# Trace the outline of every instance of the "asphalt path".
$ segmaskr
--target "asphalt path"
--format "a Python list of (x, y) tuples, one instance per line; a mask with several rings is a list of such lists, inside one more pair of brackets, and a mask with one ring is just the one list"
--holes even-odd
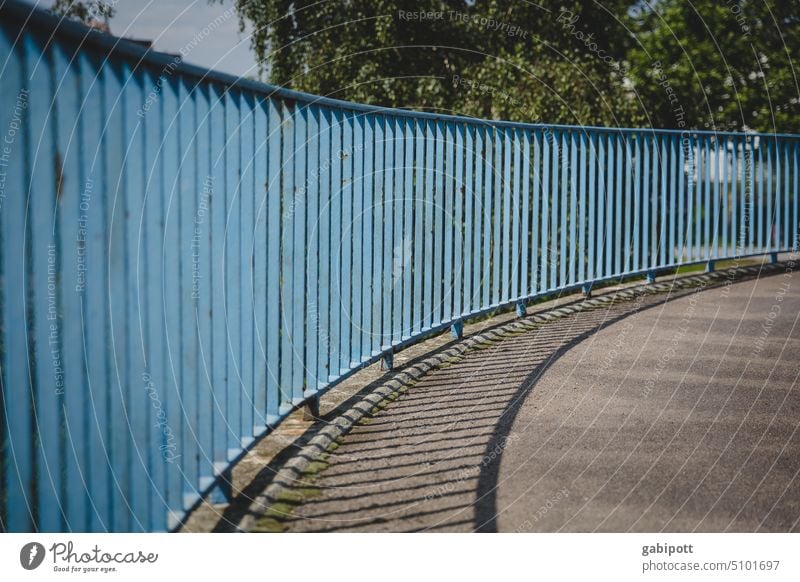
[(714, 531), (800, 531), (800, 327), (800, 276), (788, 268), (778, 274), (727, 284), (642, 296), (552, 321), (486, 349), (469, 353), (462, 361), (432, 373), (366, 425), (356, 427), (329, 458), (330, 466), (314, 481), (319, 493), (298, 506), (286, 522), (289, 531)]

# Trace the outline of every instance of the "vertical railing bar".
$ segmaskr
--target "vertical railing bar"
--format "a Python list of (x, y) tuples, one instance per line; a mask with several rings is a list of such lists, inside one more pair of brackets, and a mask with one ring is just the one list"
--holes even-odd
[[(240, 315), (241, 337), (241, 368), (243, 389), (242, 414), (239, 437), (240, 449), (250, 445), (258, 433), (254, 432), (255, 398), (254, 365), (255, 345), (253, 278), (253, 254), (255, 227), (255, 166), (254, 162), (255, 138), (256, 99), (254, 95), (245, 93), (240, 103), (240, 115), (242, 128), (240, 146), (240, 182), (239, 186), (241, 202), (240, 209), (240, 221), (241, 227), (239, 259), (241, 266), (240, 275), (241, 311)], [(196, 311), (192, 311), (187, 318), (190, 322), (188, 326), (184, 326), (185, 334), (197, 335), (196, 326)], [(189, 500), (184, 501), (188, 510), (200, 497), (198, 492), (193, 492)], [(196, 380), (183, 388), (196, 393), (200, 381)], [(298, 271), (300, 279), (305, 280), (305, 263)], [(304, 324), (303, 316), (304, 306), (300, 305), (300, 321)], [(200, 176), (199, 168), (193, 168), (194, 176)], [(200, 187), (196, 182), (193, 192), (200, 192)], [(196, 445), (197, 439), (193, 434), (190, 438)], [(305, 239), (301, 247), (305, 256)], [(305, 369), (300, 369), (301, 377)], [(197, 352), (196, 344), (192, 349)], [(189, 102), (197, 100), (190, 98)]]
[[(720, 157), (719, 136), (713, 137), (713, 149), (710, 153), (713, 157), (713, 161), (710, 165), (713, 174), (712, 178), (713, 186), (713, 203), (711, 206), (713, 214), (711, 218), (712, 232), (708, 243), (711, 247), (708, 255), (713, 259), (719, 258), (719, 232), (721, 199), (720, 198)], [(711, 184), (709, 184), (709, 191), (711, 188)]]
[(404, 122), (400, 117), (396, 117), (394, 132), (394, 177), (393, 200), (391, 211), (393, 216), (392, 277), (392, 333), (391, 340), (392, 346), (400, 343), (402, 337), (404, 276), (406, 269), (405, 257), (407, 242), (404, 238), (404, 219), (403, 215), (405, 191), (404, 177), (405, 157), (405, 146)]
[(525, 132), (529, 143), (532, 139), (530, 166), (532, 170), (529, 177), (532, 181), (531, 216), (530, 271), (528, 295), (536, 294), (541, 291), (539, 269), (539, 258), (541, 243), (539, 231), (544, 213), (540, 213), (540, 200), (541, 196), (540, 183), (541, 179), (540, 152), (541, 145), (540, 134), (536, 129)]
[[(320, 329), (319, 324), (319, 299), (320, 215), (320, 191), (319, 187), (320, 171), (320, 109), (312, 105), (308, 110), (307, 132), (308, 130), (307, 151), (306, 225), (307, 241), (305, 284), (307, 289), (305, 314), (306, 320), (306, 360), (305, 371), (306, 381), (304, 397), (313, 397), (320, 388), (318, 362)], [(263, 266), (260, 262), (266, 259), (261, 255), (263, 242), (256, 236), (254, 269), (257, 274)], [(254, 191), (257, 199), (260, 189), (266, 178), (257, 172)], [(259, 302), (260, 292), (257, 284), (255, 290), (256, 306)], [(265, 138), (256, 125), (256, 140)], [(262, 212), (256, 212), (260, 217)], [(256, 382), (260, 382), (257, 375)]]
[(483, 257), (481, 253), (484, 239), (483, 222), (485, 189), (483, 179), (484, 164), (482, 159), (484, 146), (483, 138), (484, 132), (482, 126), (474, 126), (474, 150), (471, 157), (474, 161), (474, 186), (473, 195), (474, 199), (473, 248), (473, 275), (471, 313), (479, 310), (482, 304), (482, 270)]
[(377, 238), (374, 218), (376, 210), (375, 193), (376, 169), (374, 165), (377, 150), (375, 133), (376, 115), (368, 114), (363, 117), (363, 135), (362, 196), (363, 227), (362, 280), (360, 284), (362, 297), (361, 302), (361, 336), (360, 359), (362, 363), (369, 360), (373, 354), (374, 326), (375, 326), (373, 305), (375, 293), (375, 273), (374, 268), (375, 254), (373, 250)]
[(592, 276), (596, 278), (605, 278), (611, 270), (606, 268), (606, 258), (608, 254), (608, 248), (606, 244), (606, 234), (608, 227), (609, 214), (605, 213), (608, 205), (607, 175), (606, 138), (602, 133), (596, 133), (594, 137), (597, 168), (597, 222), (595, 242), (596, 267)]
[(697, 153), (698, 149), (697, 140), (692, 137), (687, 150), (689, 157), (688, 178), (686, 186), (687, 201), (686, 208), (686, 249), (684, 261), (691, 262), (694, 257), (694, 234), (696, 218), (696, 211), (694, 199), (697, 186), (700, 180), (694, 177), (696, 174), (699, 179), (699, 167), (697, 163)]
[(762, 252), (765, 248), (764, 223), (765, 222), (764, 209), (764, 158), (763, 153), (764, 147), (763, 140), (759, 138), (758, 143), (758, 198), (756, 207), (757, 235), (757, 249)]
[(671, 139), (669, 136), (662, 136), (660, 140), (659, 157), (659, 165), (661, 178), (660, 185), (660, 214), (654, 224), (658, 224), (659, 230), (659, 237), (657, 246), (658, 252), (653, 252), (653, 260), (651, 266), (664, 265), (668, 264), (667, 253), (667, 247), (669, 235), (669, 223), (674, 215), (674, 208), (669, 206), (669, 200), (670, 198), (668, 189), (669, 173), (669, 151), (667, 146)]
[(790, 142), (784, 140), (780, 140), (783, 145), (784, 161), (783, 165), (784, 171), (784, 176), (783, 211), (782, 240), (781, 249), (790, 249), (789, 215), (789, 205), (790, 193), (789, 186), (790, 182), (789, 163), (789, 158), (788, 153)]
[(383, 303), (384, 291), (383, 287), (384, 235), (385, 226), (384, 219), (385, 187), (385, 166), (384, 158), (386, 149), (385, 130), (385, 125), (388, 119), (381, 115), (376, 115), (374, 127), (374, 183), (373, 194), (374, 198), (373, 211), (373, 256), (372, 279), (372, 294), (371, 355), (379, 355), (382, 351), (382, 336), (384, 332), (383, 323)]
[[(71, 444), (63, 448), (63, 481), (59, 494), (65, 514), (64, 527), (68, 531), (87, 529), (90, 500), (82, 482), (88, 466), (86, 429), (89, 425), (84, 403), (88, 402), (87, 380), (84, 373), (85, 356), (81, 334), (83, 327), (79, 318), (82, 291), (86, 279), (79, 273), (68, 276), (63, 272), (58, 296), (55, 300), (61, 307), (60, 335), (61, 349), (58, 354), (63, 363), (63, 438)], [(57, 87), (50, 111), (55, 132), (55, 145), (64, 175), (76, 179), (71, 183), (66, 183), (57, 203), (57, 247), (63, 254), (63, 249), (76, 249), (76, 241), (85, 242), (84, 204), (85, 180), (81, 175), (81, 126), (77, 115), (81, 108), (80, 68), (71, 68), (65, 49), (57, 44), (54, 48), (53, 79)], [(0, 523), (6, 532), (6, 508), (8, 501), (6, 494), (6, 472), (11, 473), (21, 464), (13, 452), (14, 444), (6, 431), (7, 422), (6, 409), (12, 399), (25, 399), (3, 373), (0, 382), (4, 394), (0, 410), (0, 465), (5, 469), (0, 477)], [(152, 449), (147, 441), (149, 425), (145, 398), (141, 398), (135, 411), (138, 415), (134, 427), (138, 434), (137, 453), (142, 462), (142, 473), (147, 473), (152, 466)], [(145, 529), (153, 529), (149, 504), (149, 484), (136, 480), (137, 495), (142, 496), (145, 507), (141, 508), (140, 521)], [(8, 231), (0, 222), (0, 239), (5, 247), (10, 244), (22, 255), (24, 246), (6, 238)], [(8, 352), (8, 342), (24, 343), (17, 337), (0, 335), (1, 354)], [(4, 167), (10, 161), (13, 148), (6, 142), (3, 149)], [(138, 151), (131, 151), (131, 155), (145, 159), (145, 141), (140, 139)], [(0, 312), (0, 329), (10, 324), (4, 313)], [(139, 177), (145, 184), (146, 166), (142, 162)], [(0, 279), (5, 283), (2, 255), (0, 250)], [(143, 359), (137, 362), (137, 375), (145, 371)], [(3, 168), (3, 192), (8, 178), (8, 167)], [(10, 364), (6, 361), (0, 361), (0, 373)], [(143, 356), (144, 344), (133, 349)], [(0, 288), (0, 306), (7, 294)], [(144, 81), (136, 87), (143, 93)], [(23, 503), (20, 498), (15, 497), (12, 502)], [(62, 255), (59, 267), (64, 271)], [(1, 211), (6, 211), (4, 199)], [(146, 304), (146, 294), (140, 302)], [(6, 133), (6, 140), (14, 140)], [(139, 121), (139, 132), (144, 131)]]
[(393, 215), (395, 195), (394, 181), (395, 159), (395, 124), (393, 115), (385, 116), (384, 136), (383, 203), (382, 207), (383, 213), (382, 231), (383, 241), (382, 288), (381, 300), (382, 310), (382, 331), (380, 343), (380, 350), (384, 352), (392, 349), (393, 321), (392, 312), (394, 291), (392, 279), (393, 275), (393, 257), (394, 251), (393, 244), (394, 226)]
[(544, 292), (548, 287), (548, 267), (550, 262), (549, 247), (549, 235), (550, 215), (552, 211), (550, 207), (550, 202), (551, 192), (549, 187), (550, 181), (549, 173), (550, 165), (550, 139), (551, 133), (549, 129), (541, 133), (542, 160), (541, 169), (541, 185), (540, 196), (542, 205), (541, 220), (541, 228), (542, 232), (541, 241), (539, 249), (539, 259), (541, 263), (541, 269), (540, 284), (537, 288), (537, 292)]
[[(632, 239), (634, 235), (634, 218), (633, 211), (638, 209), (638, 199), (635, 203), (633, 198), (636, 197), (635, 188), (632, 193), (632, 184), (635, 178), (635, 171), (638, 176), (634, 166), (639, 164), (640, 156), (636, 155), (636, 163), (634, 160), (631, 141), (635, 138), (633, 134), (627, 134), (625, 138), (626, 163), (625, 172), (625, 220), (623, 228), (624, 230), (624, 265), (623, 269), (625, 273), (630, 272), (632, 267)], [(640, 144), (636, 140), (636, 148)], [(636, 222), (636, 228), (638, 228), (638, 222)]]
[[(333, 199), (331, 179), (333, 119), (329, 109), (321, 107), (319, 115), (319, 263), (319, 302), (316, 312), (318, 330), (317, 335), (317, 390), (327, 385), (332, 374), (330, 365), (331, 361), (330, 344), (332, 328), (330, 318), (331, 308), (330, 303), (334, 281), (332, 274), (333, 260), (331, 254), (333, 246), (331, 242), (331, 206)], [(277, 288), (279, 274), (270, 270), (269, 289)], [(273, 136), (278, 130), (270, 122), (270, 148), (272, 148), (272, 138), (279, 139), (279, 135)], [(269, 236), (271, 241), (276, 235), (275, 230), (270, 229)], [(274, 165), (270, 161), (270, 174)], [(276, 178), (270, 176), (270, 184)], [(272, 361), (268, 354), (268, 362)], [(271, 315), (267, 320), (273, 320)]]
[(436, 326), (442, 322), (443, 284), (444, 277), (443, 268), (443, 261), (444, 249), (443, 240), (444, 220), (444, 135), (443, 122), (435, 122), (435, 153), (433, 163), (435, 168), (434, 209), (434, 216), (432, 258), (434, 264), (433, 283), (433, 312), (432, 325)]
[(613, 133), (606, 136), (599, 135), (598, 138), (600, 146), (600, 158), (599, 163), (603, 164), (604, 171), (601, 180), (603, 190), (605, 211), (604, 219), (605, 223), (605, 229), (602, 246), (605, 266), (603, 272), (604, 277), (611, 276), (614, 271), (613, 262), (613, 243), (612, 245), (614, 220), (613, 221), (614, 193), (614, 150), (613, 143), (615, 139)]
[(456, 135), (455, 152), (455, 174), (454, 178), (455, 188), (455, 202), (453, 226), (454, 241), (453, 258), (453, 311), (452, 315), (454, 319), (462, 318), (463, 313), (462, 296), (465, 287), (463, 277), (464, 253), (464, 200), (466, 189), (464, 182), (464, 135), (465, 127), (463, 123), (458, 123), (455, 128)]
[(330, 276), (328, 346), (328, 382), (335, 380), (340, 376), (340, 356), (342, 349), (341, 341), (342, 309), (342, 236), (343, 227), (342, 212), (342, 199), (343, 195), (342, 180), (343, 126), (343, 111), (331, 110), (331, 139), (328, 162), (330, 167)]
[(686, 237), (684, 228), (686, 209), (685, 199), (686, 195), (685, 188), (685, 168), (686, 164), (685, 153), (688, 148), (689, 138), (684, 136), (674, 138), (677, 143), (675, 154), (677, 158), (672, 189), (675, 193), (677, 212), (677, 223), (675, 227), (674, 253), (675, 253), (674, 261), (676, 265), (683, 262)]
[(734, 248), (734, 255), (737, 259), (743, 252), (739, 222), (739, 215), (738, 186), (739, 180), (738, 165), (739, 140), (734, 136), (731, 141), (732, 148), (731, 161), (731, 242)]
[[(596, 207), (595, 168), (596, 162), (595, 133), (581, 133), (581, 182), (582, 186), (581, 209), (585, 208), (588, 198), (588, 225), (583, 214), (581, 220), (582, 234), (588, 227), (588, 249), (585, 246), (587, 238), (583, 239), (581, 246), (584, 250), (581, 255), (581, 262), (586, 257), (588, 261), (585, 267), (582, 263), (580, 270), (582, 281), (593, 280), (596, 276), (595, 260), (596, 261), (595, 237), (597, 220)], [(585, 181), (586, 177), (586, 147), (587, 139), (589, 150), (588, 154), (589, 174), (588, 189)]]
[(775, 190), (773, 190), (773, 158), (772, 153), (774, 145), (772, 140), (768, 138), (765, 141), (767, 162), (765, 170), (767, 175), (766, 196), (767, 204), (766, 204), (765, 227), (765, 241), (764, 250), (769, 251), (775, 248), (774, 241), (774, 226), (773, 199), (775, 195)]
[(338, 271), (340, 279), (339, 312), (339, 343), (338, 364), (335, 370), (336, 375), (343, 375), (350, 369), (352, 360), (353, 302), (353, 288), (352, 279), (354, 223), (353, 208), (353, 191), (354, 125), (354, 112), (344, 110), (341, 117), (342, 143), (337, 163), (341, 168), (341, 185), (337, 184), (341, 191), (341, 224), (339, 230), (340, 239), (337, 246), (340, 250), (340, 265)]
[(636, 270), (640, 270), (648, 266), (649, 240), (649, 205), (651, 174), (655, 176), (656, 170), (655, 163), (651, 164), (651, 159), (655, 153), (655, 145), (651, 143), (648, 133), (638, 133), (637, 142), (641, 141), (641, 148), (636, 148), (642, 159), (642, 163), (637, 162), (637, 170), (641, 169), (641, 175), (636, 177), (636, 182), (640, 183), (638, 195), (636, 197), (639, 207), (639, 212), (635, 212), (635, 231), (639, 234), (634, 236), (635, 245), (633, 262)]
[(615, 145), (616, 162), (615, 175), (616, 180), (615, 189), (615, 213), (614, 232), (615, 274), (621, 275), (624, 269), (622, 262), (622, 236), (624, 228), (622, 221), (623, 195), (623, 147), (625, 139), (621, 132), (617, 137)]
[[(199, 457), (196, 438), (198, 405), (198, 351), (196, 322), (197, 298), (193, 290), (193, 240), (199, 188), (197, 182), (197, 169), (194, 163), (196, 122), (195, 114), (196, 100), (190, 98), (186, 80), (178, 78), (179, 96), (178, 127), (180, 156), (178, 168), (179, 177), (177, 195), (173, 200), (178, 203), (179, 249), (181, 254), (180, 269), (176, 274), (180, 279), (181, 294), (180, 309), (180, 346), (177, 359), (180, 363), (180, 388), (181, 426), (179, 448), (182, 456), (181, 469), (183, 474), (180, 505), (183, 511), (188, 510), (199, 498), (197, 487), (199, 476)], [(131, 155), (130, 149), (126, 155), (126, 213), (130, 216), (141, 216), (141, 207), (134, 200), (140, 174), (138, 153)], [(132, 326), (137, 317), (136, 279), (128, 266), (128, 288), (130, 293), (128, 320)], [(129, 224), (127, 234), (126, 253), (134, 258), (138, 244), (138, 236), (130, 232), (136, 228)], [(147, 486), (132, 483), (131, 503), (134, 523), (138, 521), (136, 493), (132, 490)], [(140, 351), (129, 343), (129, 367), (134, 368), (142, 364), (134, 364)], [(236, 427), (240, 434), (247, 407), (243, 397), (240, 425)], [(128, 381), (132, 387), (139, 376), (130, 369)], [(123, 91), (131, 87), (135, 77), (130, 76)], [(127, 140), (126, 147), (130, 147), (137, 137), (133, 135)], [(242, 376), (242, 386), (247, 390), (252, 384), (246, 384), (246, 378)], [(135, 414), (134, 405), (129, 407), (129, 418)], [(132, 435), (131, 444), (135, 446), (136, 438)], [(134, 477), (139, 467), (131, 469)], [(240, 322), (240, 342), (243, 340)], [(134, 134), (140, 134), (135, 128)], [(241, 247), (235, 251), (241, 253)]]
[[(145, 328), (144, 344), (145, 359), (141, 375), (141, 383), (148, 397), (157, 396), (164, 391), (166, 372), (162, 309), (163, 273), (159, 259), (164, 254), (163, 205), (160, 184), (162, 177), (162, 130), (161, 107), (157, 107), (143, 116), (145, 137), (144, 148), (147, 177), (144, 183), (146, 195), (142, 224), (143, 252), (145, 259), (140, 283), (145, 291), (142, 295), (142, 315)], [(165, 463), (160, 449), (162, 433), (157, 411), (151, 407), (145, 417), (149, 429), (147, 439), (149, 466), (147, 470), (150, 531), (163, 531), (167, 528), (164, 516)], [(100, 412), (100, 407), (89, 386), (86, 406), (92, 420), (89, 425), (89, 466), (82, 478), (86, 484), (91, 509), (86, 531), (97, 531), (102, 520), (99, 509), (106, 504), (94, 496), (99, 492), (93, 486), (92, 473), (96, 473), (101, 452), (92, 448), (96, 429), (107, 422)], [(97, 172), (90, 166), (90, 142), (99, 148), (101, 141), (87, 135), (85, 126), (81, 131), (82, 147), (86, 148), (80, 182), (89, 191), (85, 219), (89, 225), (93, 224), (91, 211), (101, 201), (92, 199)], [(215, 453), (213, 408), (209, 402), (205, 429), (206, 457), (200, 477), (200, 487), (209, 486), (213, 483)], [(206, 309), (212, 309), (213, 243), (213, 205), (209, 204), (210, 216), (205, 216), (206, 234), (208, 242), (206, 267), (209, 275), (204, 282), (202, 294)], [(86, 321), (86, 306), (84, 299), (90, 300), (91, 286), (87, 281), (87, 292), (81, 294), (79, 310), (84, 321), (84, 337), (80, 338), (86, 347), (86, 381), (91, 385), (93, 376), (90, 362), (93, 351), (99, 351), (92, 343), (92, 325)], [(91, 232), (91, 226), (86, 231), (86, 256), (88, 265), (93, 264), (91, 253), (92, 241), (105, 240)], [(86, 89), (81, 117), (86, 116), (86, 125), (90, 125), (89, 115), (100, 116), (99, 112), (88, 113), (90, 88)], [(205, 329), (210, 357), (213, 349), (212, 338), (213, 320), (207, 317), (203, 319), (209, 325)], [(208, 123), (208, 168), (211, 173), (213, 125)], [(212, 397), (213, 377), (213, 363), (211, 361), (208, 381), (204, 385)], [(96, 92), (100, 79), (99, 71), (83, 82), (93, 84)], [(144, 75), (148, 87), (156, 82), (152, 73)]]
[[(282, 114), (281, 132), (282, 136), (281, 175), (282, 180), (280, 192), (281, 206), (281, 263), (280, 286), (280, 317), (281, 321), (279, 383), (281, 394), (280, 414), (288, 414), (293, 408), (293, 392), (294, 388), (293, 367), (294, 352), (292, 335), (294, 328), (293, 290), (294, 278), (294, 255), (293, 251), (294, 229), (293, 204), (294, 194), (294, 171), (295, 155), (294, 136), (295, 128), (294, 105), (281, 102)], [(229, 451), (229, 458), (236, 454), (233, 449)], [(341, 220), (338, 213), (332, 222)], [(338, 306), (339, 298), (337, 293), (335, 302)], [(232, 318), (229, 312), (228, 322)], [(337, 349), (333, 354), (339, 354)]]
[(729, 215), (729, 200), (728, 177), (728, 141), (727, 137), (722, 137), (723, 145), (721, 149), (720, 161), (719, 162), (722, 166), (721, 174), (722, 208), (720, 220), (719, 218), (722, 231), (722, 253), (724, 257), (731, 257), (728, 244), (728, 233), (730, 224)]
[(570, 208), (569, 213), (570, 217), (569, 264), (569, 282), (570, 286), (583, 278), (583, 268), (585, 264), (584, 254), (585, 250), (585, 230), (584, 226), (585, 216), (584, 200), (583, 195), (579, 199), (578, 189), (582, 189), (585, 178), (585, 154), (582, 141), (577, 131), (572, 131), (570, 135), (570, 162), (571, 166), (570, 177)]
[(559, 286), (558, 275), (558, 246), (557, 242), (559, 238), (559, 209), (558, 170), (561, 164), (559, 156), (561, 152), (559, 134), (553, 130), (550, 134), (552, 138), (551, 145), (552, 169), (551, 180), (548, 186), (548, 195), (550, 198), (551, 209), (550, 240), (548, 244), (547, 255), (547, 261), (550, 265), (550, 272), (549, 289), (555, 289)]
[(794, 207), (792, 214), (792, 228), (794, 232), (792, 234), (792, 250), (797, 253), (800, 248), (800, 213), (798, 213), (800, 202), (800, 171), (798, 159), (800, 161), (800, 140), (795, 140), (794, 145), (794, 195), (792, 198)]
[(669, 136), (665, 138), (669, 146), (668, 153), (665, 147), (665, 153), (668, 157), (668, 173), (665, 171), (664, 191), (669, 201), (668, 220), (668, 233), (664, 258), (662, 262), (665, 265), (670, 265), (676, 263), (676, 222), (678, 218), (676, 206), (677, 190), (677, 164), (676, 159), (677, 155), (676, 142), (680, 145), (678, 136)]
[(531, 248), (536, 235), (532, 234), (530, 211), (531, 147), (530, 130), (521, 130), (521, 169), (522, 173), (521, 180), (521, 193), (522, 215), (520, 245), (520, 274), (521, 278), (520, 289), (520, 296), (526, 297), (532, 294), (533, 283), (534, 279), (530, 266)]
[(402, 120), (403, 126), (404, 166), (403, 223), (403, 289), (402, 322), (401, 339), (409, 339), (412, 335), (412, 323), (413, 319), (412, 302), (413, 285), (414, 221), (414, 137), (415, 129), (413, 119)]
[(755, 251), (757, 229), (756, 208), (756, 187), (755, 180), (756, 176), (755, 159), (755, 139), (749, 136), (747, 138), (747, 147), (746, 151), (747, 155), (745, 166), (747, 173), (745, 181), (748, 195), (745, 205), (749, 210), (749, 217), (747, 221), (748, 227), (748, 231), (749, 253), (751, 254)]
[(502, 170), (502, 210), (496, 215), (501, 218), (502, 243), (501, 266), (501, 293), (499, 301), (505, 303), (510, 299), (511, 281), (513, 274), (511, 250), (512, 228), (511, 210), (512, 196), (511, 192), (512, 186), (511, 165), (512, 155), (512, 142), (510, 138), (511, 129), (505, 128), (499, 133), (502, 141), (502, 166), (497, 166), (498, 176)]
[(453, 123), (448, 122), (445, 126), (444, 133), (444, 169), (442, 177), (444, 181), (444, 207), (442, 227), (444, 236), (443, 263), (442, 277), (443, 281), (442, 308), (442, 322), (450, 322), (453, 318), (453, 302), (456, 285), (454, 279), (453, 260), (454, 232), (455, 228), (454, 211), (454, 182), (455, 176), (454, 159), (455, 129)]
[(493, 151), (492, 174), (494, 183), (492, 213), (492, 231), (493, 235), (492, 256), (492, 288), (491, 305), (499, 305), (501, 296), (501, 271), (502, 257), (501, 253), (503, 226), (501, 219), (504, 199), (503, 168), (503, 129), (493, 128), (494, 147)]
[(475, 194), (474, 179), (474, 151), (475, 147), (473, 134), (474, 130), (472, 124), (464, 124), (463, 130), (465, 134), (465, 148), (463, 196), (465, 208), (464, 229), (463, 294), (463, 303), (462, 310), (465, 315), (473, 312), (473, 288), (474, 266), (477, 262), (473, 251), (475, 232), (474, 225), (475, 215), (473, 198)]
[[(512, 173), (513, 184), (511, 188), (511, 208), (512, 212), (511, 223), (512, 229), (510, 267), (511, 282), (510, 297), (506, 296), (506, 300), (512, 299), (517, 300), (520, 296), (520, 280), (521, 276), (520, 263), (520, 237), (522, 205), (520, 194), (522, 166), (520, 162), (521, 158), (521, 144), (519, 132), (514, 129), (507, 129), (507, 145), (509, 138), (513, 145), (509, 146), (513, 152), (513, 163), (509, 169)], [(510, 155), (507, 154), (506, 166), (508, 168)]]
[(434, 162), (435, 140), (435, 127), (433, 121), (428, 121), (424, 124), (426, 128), (425, 137), (425, 226), (424, 231), (425, 241), (424, 266), (425, 271), (424, 290), (425, 305), (423, 331), (431, 328), (433, 324), (434, 301), (433, 296), (433, 266), (434, 258), (433, 254), (434, 214), (435, 209), (434, 198)]
[(493, 196), (492, 188), (493, 180), (493, 173), (492, 154), (494, 146), (493, 135), (493, 130), (491, 126), (486, 126), (483, 132), (484, 144), (482, 164), (484, 176), (483, 209), (483, 229), (482, 236), (483, 240), (482, 296), (481, 309), (486, 308), (490, 305), (491, 297), (491, 274), (493, 251), (493, 231), (492, 226)]
[(413, 121), (415, 153), (413, 163), (413, 169), (415, 181), (414, 206), (414, 232), (413, 255), (414, 285), (414, 308), (412, 333), (416, 334), (420, 332), (423, 326), (424, 318), (423, 287), (424, 275), (423, 277), (424, 266), (427, 260), (425, 253), (425, 234), (423, 229), (425, 210), (424, 198), (425, 138), (424, 130), (425, 122), (418, 120)]
[[(566, 131), (561, 133), (561, 196), (560, 205), (561, 211), (560, 230), (560, 244), (558, 248), (559, 264), (559, 286), (564, 286), (567, 282), (567, 273), (568, 266), (571, 262), (571, 250), (567, 243), (568, 232), (571, 209), (569, 205), (568, 193), (570, 173), (569, 171), (571, 151), (572, 132)], [(575, 239), (569, 239), (571, 243)]]
[(355, 368), (363, 362), (365, 350), (362, 345), (364, 324), (364, 284), (366, 280), (364, 276), (363, 267), (365, 259), (371, 260), (371, 256), (364, 253), (365, 238), (371, 238), (371, 232), (364, 237), (364, 185), (365, 181), (364, 162), (366, 149), (364, 138), (365, 115), (360, 113), (354, 113), (352, 120), (353, 127), (351, 155), (352, 159), (352, 174), (351, 185), (353, 201), (352, 206), (352, 246), (351, 293), (352, 297), (349, 321), (350, 339), (350, 349), (348, 363), (350, 369)]

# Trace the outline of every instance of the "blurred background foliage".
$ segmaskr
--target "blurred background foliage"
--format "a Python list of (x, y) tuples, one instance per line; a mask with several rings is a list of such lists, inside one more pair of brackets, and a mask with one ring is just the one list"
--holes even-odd
[(515, 0), (233, 0), (242, 24), (250, 23), (255, 31), (251, 44), (267, 81), (289, 88), (359, 102), (496, 119), (565, 124), (798, 132), (800, 87), (794, 61), (800, 56), (800, 3), (795, 0), (655, 0), (648, 1), (602, 0), (525, 1)]

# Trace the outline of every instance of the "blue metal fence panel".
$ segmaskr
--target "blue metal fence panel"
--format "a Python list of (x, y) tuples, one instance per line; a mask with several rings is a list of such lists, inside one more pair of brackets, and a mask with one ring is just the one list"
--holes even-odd
[(3, 180), (0, 184), (0, 378), (3, 398), (0, 523), (8, 531), (159, 530), (174, 528), (204, 494), (220, 495), (231, 467), (249, 446), (299, 406), (356, 369), (471, 315), (483, 314), (553, 292), (676, 265), (798, 248), (798, 136), (618, 129), (517, 124), (377, 108), (306, 95), (198, 69), (35, 10), (16, 2), (5, 2), (0, 23), (0, 126), (12, 142), (2, 152)]

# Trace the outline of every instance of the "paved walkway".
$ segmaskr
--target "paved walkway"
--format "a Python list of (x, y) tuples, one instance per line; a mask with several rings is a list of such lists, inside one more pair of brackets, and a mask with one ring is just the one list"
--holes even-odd
[(293, 531), (800, 531), (800, 393), (797, 382), (800, 371), (800, 276), (787, 273), (705, 289), (650, 295), (557, 320), (468, 356), (450, 367), (432, 373), (366, 425), (356, 427), (329, 459), (331, 465), (317, 477), (318, 494), (298, 506), (286, 524)]

